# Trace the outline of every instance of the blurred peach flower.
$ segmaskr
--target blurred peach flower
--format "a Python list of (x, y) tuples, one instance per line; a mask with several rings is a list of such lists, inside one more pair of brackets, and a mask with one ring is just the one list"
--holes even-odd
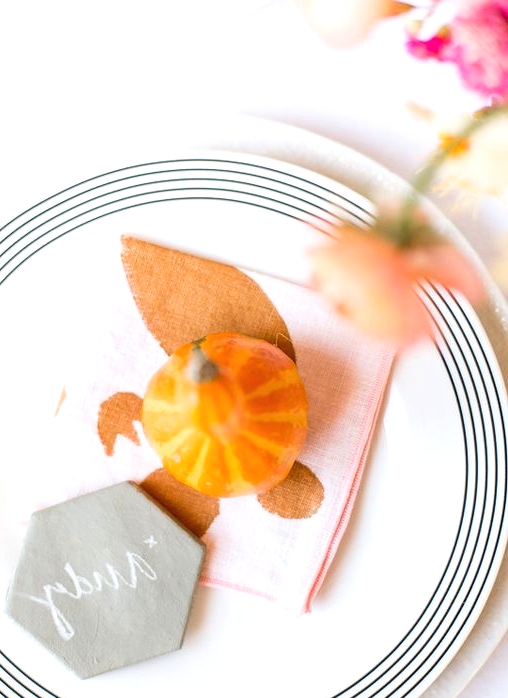
[(410, 8), (406, 3), (395, 0), (296, 0), (309, 24), (331, 45), (335, 47), (347, 47), (360, 42), (365, 38), (377, 22), (384, 18), (398, 14)]
[(428, 314), (416, 292), (416, 283), (424, 279), (433, 280), (462, 293), (473, 302), (480, 300), (483, 293), (483, 285), (467, 260), (456, 248), (449, 244), (424, 245), (400, 247), (373, 231), (368, 232), (349, 226), (338, 230), (335, 240), (311, 252), (311, 273), (314, 287), (333, 303), (338, 312), (353, 323), (357, 328), (380, 340), (392, 342), (402, 349), (429, 335), (431, 327)]

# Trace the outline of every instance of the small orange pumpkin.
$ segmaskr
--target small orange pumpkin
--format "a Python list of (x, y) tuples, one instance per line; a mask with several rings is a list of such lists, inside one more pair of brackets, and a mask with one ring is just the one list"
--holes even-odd
[(274, 487), (286, 477), (304, 443), (307, 433), (307, 396), (295, 364), (283, 351), (266, 341), (235, 333), (220, 332), (211, 334), (179, 347), (150, 381), (143, 401), (142, 424), (147, 438), (160, 457), (165, 468), (178, 480), (205, 494), (222, 497), (264, 492)]

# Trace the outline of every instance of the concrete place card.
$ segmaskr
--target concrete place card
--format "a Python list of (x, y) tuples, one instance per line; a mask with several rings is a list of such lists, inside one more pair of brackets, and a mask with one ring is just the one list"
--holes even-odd
[(33, 514), (18, 565), (8, 592), (6, 610), (11, 617), (61, 659), (82, 679), (107, 671), (180, 649), (204, 556), (204, 545), (135, 485), (125, 482), (74, 499)]

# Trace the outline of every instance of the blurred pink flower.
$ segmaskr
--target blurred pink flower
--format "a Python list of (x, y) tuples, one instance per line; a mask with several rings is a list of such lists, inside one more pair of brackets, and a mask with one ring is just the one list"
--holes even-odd
[(433, 58), (439, 60), (445, 60), (446, 50), (449, 46), (451, 37), (449, 32), (445, 27), (439, 33), (427, 39), (420, 39), (415, 36), (410, 36), (406, 43), (409, 52), (417, 58), (422, 59)]
[(485, 96), (508, 100), (508, 0), (469, 0), (459, 12), (453, 23), (452, 33), (453, 37), (451, 59), (457, 66), (466, 86)]
[(342, 48), (356, 44), (365, 38), (377, 22), (386, 17), (395, 15), (410, 9), (406, 3), (398, 0), (296, 0), (305, 17), (314, 30), (332, 46)]
[[(490, 99), (499, 100), (508, 100), (508, 0), (458, 0), (455, 15), (431, 36), (421, 36), (425, 31), (425, 23), (409, 24), (407, 46), (410, 53), (420, 59), (430, 58), (455, 63), (465, 85), (470, 89)], [(432, 8), (429, 16), (432, 17)]]
[(423, 279), (430, 279), (459, 291), (474, 302), (481, 298), (484, 288), (472, 267), (456, 248), (448, 244), (431, 245), (400, 248), (375, 233), (368, 233), (353, 227), (347, 227), (339, 230), (337, 239), (311, 252), (312, 279), (315, 288), (331, 301), (340, 314), (351, 321), (356, 327), (378, 339), (391, 342), (403, 348), (430, 334), (430, 319), (416, 292), (415, 283)]

